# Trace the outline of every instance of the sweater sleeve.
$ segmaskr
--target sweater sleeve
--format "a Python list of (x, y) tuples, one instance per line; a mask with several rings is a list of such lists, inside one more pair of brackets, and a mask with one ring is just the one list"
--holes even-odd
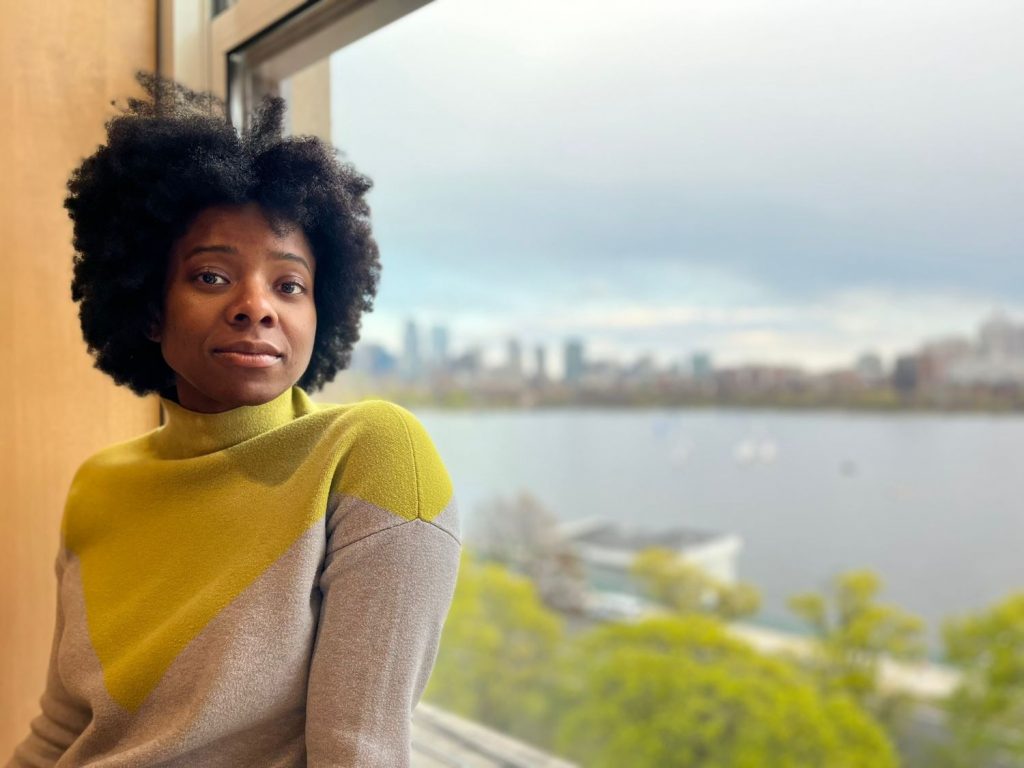
[(63, 685), (58, 667), (58, 651), (64, 627), (64, 617), (61, 596), (61, 588), (66, 561), (66, 552), (62, 542), (55, 560), (56, 585), (57, 589), (55, 624), (44, 691), (40, 699), (41, 712), (30, 722), (30, 733), (16, 746), (13, 755), (4, 768), (47, 768), (52, 767), (89, 724), (92, 716), (84, 704), (71, 696)]
[(386, 401), (371, 401), (365, 423), (336, 479), (327, 521), (327, 552), (319, 582), (321, 604), (307, 693), (306, 728), (307, 757), (310, 768), (331, 766), (408, 768), (411, 758), (411, 718), (431, 673), (455, 587), (461, 543), (457, 509), (449, 477), (425, 429), (410, 412)]

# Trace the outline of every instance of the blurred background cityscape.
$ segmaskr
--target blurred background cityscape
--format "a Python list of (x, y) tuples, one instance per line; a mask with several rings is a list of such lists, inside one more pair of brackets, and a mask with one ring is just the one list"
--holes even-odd
[(795, 365), (743, 364), (716, 366), (713, 351), (695, 352), (668, 365), (660, 365), (652, 354), (641, 354), (629, 362), (595, 359), (587, 353), (587, 338), (570, 338), (558, 349), (539, 344), (526, 348), (518, 338), (505, 339), (504, 360), (487, 365), (483, 345), (455, 348), (450, 327), (441, 324), (422, 329), (414, 319), (406, 321), (400, 347), (371, 342), (358, 345), (345, 384), (350, 391), (386, 393), (413, 402), (429, 402), (440, 405), (520, 405), (529, 407), (573, 403), (597, 403), (609, 405), (672, 405), (711, 404), (885, 408), (1018, 409), (1024, 407), (1024, 325), (1003, 313), (996, 313), (980, 324), (975, 333), (934, 338), (889, 360), (868, 350), (845, 366), (815, 372)]

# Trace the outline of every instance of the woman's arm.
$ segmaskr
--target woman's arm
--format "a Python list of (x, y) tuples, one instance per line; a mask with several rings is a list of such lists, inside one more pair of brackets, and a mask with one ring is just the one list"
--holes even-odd
[(328, 563), (320, 582), (323, 595), (317, 641), (311, 667), (308, 691), (306, 738), (308, 766), (315, 768), (328, 766), (405, 768), (409, 763), (411, 718), (431, 672), (436, 657), (441, 631), (453, 595), (460, 545), (448, 532), (421, 520), (411, 520), (366, 537), (328, 555)]
[(57, 588), (55, 624), (44, 691), (40, 699), (41, 713), (31, 721), (29, 735), (17, 745), (13, 754), (5, 768), (51, 768), (90, 723), (91, 716), (87, 709), (67, 692), (59, 675), (57, 657), (64, 626), (64, 619), (61, 595), (61, 587), (66, 560), (64, 548), (61, 544), (55, 562), (55, 569)]
[(408, 411), (378, 401), (370, 418), (374, 425), (355, 445), (346, 462), (334, 506), (327, 519), (328, 540), (325, 563), (319, 584), (322, 596), (316, 642), (309, 676), (306, 719), (306, 743), (309, 768), (341, 767), (350, 768), (408, 768), (410, 761), (411, 718), (436, 660), (441, 632), (453, 597), (461, 547), (457, 507), (450, 479), (424, 428)]

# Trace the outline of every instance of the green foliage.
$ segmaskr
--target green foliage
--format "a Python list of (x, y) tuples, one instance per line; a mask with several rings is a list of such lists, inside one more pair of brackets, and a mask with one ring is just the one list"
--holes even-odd
[(825, 692), (846, 692), (890, 728), (898, 728), (913, 703), (905, 694), (881, 691), (879, 687), (879, 669), (882, 658), (915, 659), (922, 657), (925, 651), (923, 636), (925, 625), (922, 619), (895, 606), (879, 603), (876, 598), (883, 584), (877, 574), (868, 570), (854, 570), (838, 575), (826, 595), (810, 593), (793, 596), (789, 602), (790, 609), (808, 623), (817, 641), (814, 655), (803, 660), (804, 665), (814, 674)]
[(729, 585), (719, 582), (697, 566), (687, 562), (674, 551), (659, 547), (650, 547), (636, 554), (629, 573), (652, 599), (681, 614), (702, 613), (712, 613), (726, 619), (735, 619), (756, 613), (760, 607), (760, 593), (754, 586), (744, 583)]
[(718, 619), (693, 613), (649, 620), (639, 624), (606, 624), (566, 639), (561, 619), (542, 604), (531, 581), (498, 565), (481, 562), (465, 547), (457, 586), (425, 700), (590, 767), (785, 768), (892, 768), (897, 764), (892, 747), (879, 727), (846, 694), (822, 692), (804, 672), (781, 660), (764, 657), (733, 636)]
[(531, 581), (498, 565), (479, 562), (468, 549), (464, 547), (455, 593), (443, 633), (433, 674), (423, 697), (453, 712), (479, 721), (533, 743), (542, 744), (550, 740), (551, 710), (558, 700), (556, 695), (558, 654), (562, 645), (563, 627), (561, 619), (542, 605)]
[(997, 757), (1020, 765), (1024, 760), (1024, 593), (1018, 593), (983, 611), (958, 619), (949, 619), (944, 623), (943, 633), (948, 659), (962, 668), (962, 683), (946, 703), (952, 742), (948, 757), (950, 765), (967, 767), (992, 764)]
[(882, 732), (846, 695), (822, 695), (805, 675), (784, 662), (764, 657), (730, 635), (720, 622), (703, 616), (653, 618), (634, 625), (611, 624), (578, 637), (574, 650), (584, 681), (579, 699), (562, 720), (555, 743), (559, 751), (589, 768), (616, 767), (651, 768), (803, 768), (809, 766), (884, 768), (897, 765), (893, 749)]
[(760, 610), (761, 602), (760, 591), (750, 583), (740, 582), (734, 585), (719, 585), (717, 592), (717, 604), (716, 613), (726, 620), (734, 620), (755, 615)]

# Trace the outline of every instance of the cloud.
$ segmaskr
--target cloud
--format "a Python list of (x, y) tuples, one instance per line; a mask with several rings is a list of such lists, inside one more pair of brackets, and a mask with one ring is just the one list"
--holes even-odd
[[(586, 325), (634, 339), (659, 337), (658, 344), (719, 343), (743, 312), (823, 360), (829, 347), (848, 351), (858, 338), (892, 349), (917, 334), (967, 329), (990, 306), (1024, 303), (1024, 215), (1024, 101), (1018, 97), (1024, 54), (1016, 33), (1024, 24), (1024, 5), (1010, 0), (816, 3), (809, 0), (689, 2), (446, 2), (429, 5), (332, 56), (332, 117), (336, 141), (377, 183), (370, 197), (386, 270), (379, 305), (384, 314), (459, 312), (481, 328), (569, 329)], [(919, 314), (897, 311), (874, 295), (933, 309)], [(731, 336), (737, 348), (754, 349), (748, 336)]]

